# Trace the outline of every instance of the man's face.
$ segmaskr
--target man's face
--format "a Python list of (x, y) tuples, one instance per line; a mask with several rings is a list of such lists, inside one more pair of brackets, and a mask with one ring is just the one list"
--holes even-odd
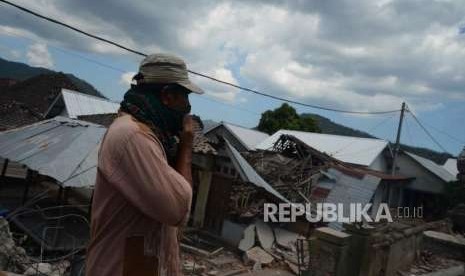
[(172, 109), (186, 114), (190, 113), (191, 108), (188, 96), (189, 95), (189, 91), (177, 85), (167, 85), (161, 92), (161, 100), (163, 104)]

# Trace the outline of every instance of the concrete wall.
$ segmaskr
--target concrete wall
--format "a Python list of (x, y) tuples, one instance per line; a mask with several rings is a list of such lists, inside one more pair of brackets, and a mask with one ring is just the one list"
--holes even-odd
[(415, 179), (408, 185), (405, 187), (410, 189), (429, 193), (440, 194), (444, 192), (445, 182), (441, 179), (423, 167), (411, 158), (404, 154), (400, 154), (397, 161), (398, 173), (401, 175), (409, 177), (415, 177)]
[(374, 161), (370, 164), (369, 168), (375, 170), (383, 172), (389, 172), (388, 170), (388, 166), (386, 158), (383, 153), (380, 153)]
[(439, 230), (443, 230), (448, 227), (447, 223), (443, 221), (438, 221), (417, 226), (410, 226), (398, 223), (393, 223), (382, 225), (377, 227), (348, 224), (344, 224), (344, 232), (335, 230), (325, 227), (316, 229), (314, 233), (311, 249), (312, 263), (312, 275), (336, 276), (340, 275), (349, 276), (397, 276), (397, 270), (405, 268), (409, 266), (416, 260), (417, 254), (423, 247), (423, 232), (432, 229)]

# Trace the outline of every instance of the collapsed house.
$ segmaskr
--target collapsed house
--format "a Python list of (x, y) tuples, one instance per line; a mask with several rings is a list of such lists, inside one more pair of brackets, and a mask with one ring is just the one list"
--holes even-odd
[[(392, 160), (388, 143), (382, 140), (357, 138), (299, 132), (281, 131), (272, 136), (227, 123), (223, 123), (207, 130), (204, 137), (200, 126), (195, 134), (193, 165), (194, 192), (190, 225), (206, 231), (242, 252), (249, 267), (273, 266), (277, 263), (283, 264), (297, 274), (309, 269), (310, 265), (308, 238), (321, 226), (329, 226), (332, 231), (345, 231), (346, 227), (340, 223), (310, 223), (303, 219), (287, 224), (263, 224), (263, 204), (267, 202), (304, 203), (372, 203), (374, 207), (385, 201), (392, 207), (401, 206), (410, 200), (406, 195), (406, 189), (414, 190), (422, 181), (414, 182), (418, 174), (409, 170), (401, 171), (404, 165), (403, 156), (397, 164), (399, 169), (395, 176), (389, 173)], [(3, 193), (6, 189), (2, 185), (2, 195), (21, 195), (16, 208), (39, 195), (41, 202), (28, 213), (12, 217), (11, 223), (30, 235), (44, 252), (68, 251), (80, 253), (86, 241), (88, 223), (81, 218), (88, 215), (95, 175), (98, 145), (105, 130), (116, 117), (116, 104), (103, 99), (67, 90), (60, 90), (45, 112), (47, 117), (62, 115), (70, 118), (56, 117), (0, 135), (11, 135), (17, 139), (16, 143), (0, 142), (0, 156), (7, 157), (2, 166), (2, 178), (7, 177), (14, 189), (12, 193)], [(182, 250), (208, 258), (230, 256), (218, 243), (212, 242), (213, 237), (189, 232), (183, 241)], [(409, 156), (423, 173), (432, 167)], [(64, 203), (76, 204), (84, 203), (81, 209), (60, 207)], [(71, 219), (50, 221), (50, 217), (64, 216)], [(6, 215), (15, 208), (6, 206), (2, 211)], [(199, 268), (193, 262), (187, 266), (193, 271)], [(46, 190), (46, 196), (40, 194)]]

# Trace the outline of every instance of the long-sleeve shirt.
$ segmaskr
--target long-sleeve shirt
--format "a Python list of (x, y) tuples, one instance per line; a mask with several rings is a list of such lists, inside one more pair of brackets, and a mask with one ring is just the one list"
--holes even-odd
[(97, 176), (93, 198), (91, 218), (91, 240), (88, 247), (86, 262), (86, 276), (106, 276), (137, 275), (127, 271), (126, 263), (129, 256), (125, 256), (137, 250), (130, 241), (134, 238), (140, 238), (143, 242), (143, 252), (137, 252), (148, 258), (144, 265), (153, 265), (153, 275), (180, 275), (179, 246), (177, 238), (177, 227), (186, 222), (189, 213), (192, 197), (192, 188), (185, 178), (167, 163), (167, 159), (161, 143), (149, 128), (128, 114), (123, 113), (110, 126), (101, 144), (99, 155)]

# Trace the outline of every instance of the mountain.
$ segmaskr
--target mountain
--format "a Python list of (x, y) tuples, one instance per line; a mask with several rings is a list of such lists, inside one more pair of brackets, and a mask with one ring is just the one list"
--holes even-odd
[[(355, 129), (336, 123), (325, 117), (315, 114), (311, 114), (305, 113), (300, 116), (306, 117), (310, 117), (317, 121), (318, 125), (321, 130), (321, 133), (330, 134), (349, 136), (367, 138), (378, 138), (366, 132)], [(434, 161), (439, 164), (444, 164), (448, 158), (453, 158), (452, 154), (441, 152), (443, 153), (439, 152), (425, 148), (419, 147), (415, 147), (407, 145), (401, 144), (400, 147), (405, 150)]]
[(22, 81), (41, 75), (46, 75), (61, 74), (67, 77), (73, 85), (77, 91), (87, 94), (104, 98), (107, 98), (102, 94), (90, 84), (83, 80), (77, 77), (72, 74), (67, 74), (39, 67), (33, 67), (23, 63), (9, 61), (4, 59), (0, 58), (0, 78), (6, 78), (18, 80)]

